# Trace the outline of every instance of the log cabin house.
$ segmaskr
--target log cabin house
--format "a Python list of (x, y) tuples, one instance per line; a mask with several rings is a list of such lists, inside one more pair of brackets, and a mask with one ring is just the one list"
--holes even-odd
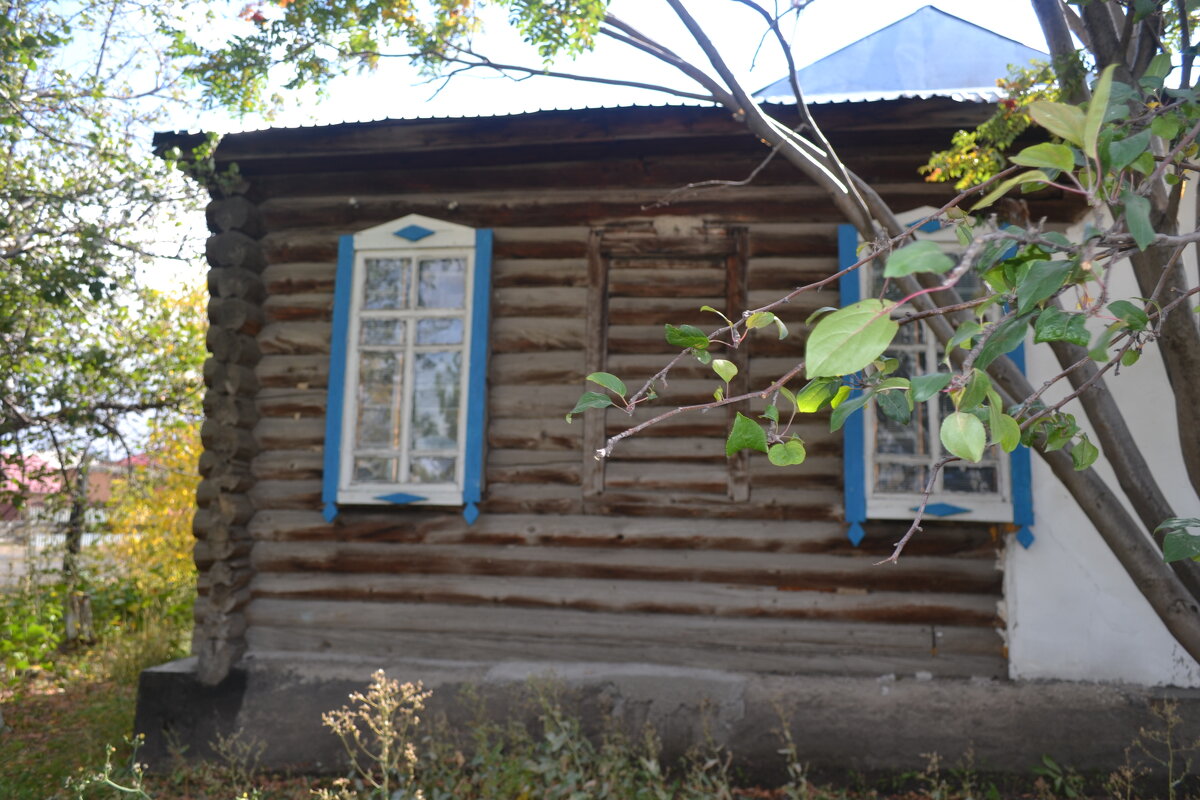
[[(636, 388), (680, 351), (663, 340), (663, 324), (716, 326), (705, 304), (733, 316), (835, 273), (857, 246), (828, 197), (779, 159), (760, 167), (767, 150), (724, 112), (699, 107), (625, 107), (480, 118), (398, 120), (242, 133), (226, 137), (214, 153), (218, 171), (237, 165), (238, 180), (215, 185), (207, 213), (211, 325), (195, 553), (200, 575), (192, 658), (144, 673), (137, 720), (153, 759), (171, 737), (202, 747), (217, 731), (245, 728), (268, 741), (268, 763), (330, 763), (337, 741), (320, 729), (319, 716), (379, 666), (434, 687), (436, 700), (463, 683), (495, 688), (552, 670), (600, 713), (658, 724), (669, 745), (698, 737), (706, 701), (720, 737), (746, 756), (773, 754), (779, 702), (800, 716), (796, 739), (806, 760), (862, 768), (916, 764), (930, 750), (954, 757), (971, 745), (990, 767), (1024, 768), (1046, 751), (1082, 768), (1115, 754), (1141, 706), (1115, 688), (1012, 683), (1004, 571), (1015, 531), (1030, 524), (1028, 459), (947, 477), (944, 518), (927, 523), (898, 566), (875, 566), (906, 528), (911, 488), (931, 448), (870, 418), (831, 434), (827, 413), (801, 423), (807, 462), (779, 469), (758, 453), (726, 458), (723, 444), (735, 409), (675, 417), (625, 442), (603, 463), (592, 456), (608, 437), (643, 418), (608, 408), (564, 420), (594, 370), (614, 373)], [(897, 210), (941, 206), (954, 192), (917, 175), (929, 152), (991, 113), (984, 102), (936, 96), (822, 104), (814, 113), (845, 161)], [(863, 287), (845, 282), (803, 294), (782, 314), (792, 336), (756, 335), (727, 357), (739, 367), (730, 392), (764, 386), (802, 358), (806, 319), (817, 309), (853, 298)], [(720, 384), (709, 367), (685, 359), (653, 408), (703, 400)], [(1028, 199), (1032, 215), (1066, 222), (1071, 214), (1061, 197), (1047, 193)], [(1117, 746), (1100, 736), (1059, 738), (1065, 729), (1113, 729)], [(915, 339), (902, 348), (915, 365), (936, 356)], [(693, 181), (734, 181), (722, 188), (686, 189)], [(173, 133), (158, 145), (188, 144), (190, 136)]]

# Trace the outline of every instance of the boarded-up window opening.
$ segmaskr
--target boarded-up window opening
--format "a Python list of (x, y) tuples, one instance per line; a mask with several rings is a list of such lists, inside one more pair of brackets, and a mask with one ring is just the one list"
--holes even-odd
[[(658, 237), (652, 230), (596, 230), (590, 236), (586, 372), (611, 371), (626, 381), (632, 393), (679, 351), (663, 338), (663, 324), (693, 324), (709, 332), (719, 324), (718, 316), (698, 310), (707, 304), (733, 317), (746, 308), (747, 233), (745, 228), (706, 228), (687, 238)], [(587, 509), (598, 512), (620, 505), (686, 506), (690, 501), (739, 502), (749, 499), (749, 472), (746, 452), (728, 460), (724, 454), (724, 440), (735, 411), (731, 408), (705, 414), (684, 414), (621, 443), (610, 458), (600, 462), (593, 457), (611, 435), (675, 405), (708, 400), (720, 381), (710, 368), (690, 359), (672, 371), (668, 386), (659, 388), (660, 399), (643, 406), (632, 418), (615, 409), (585, 414), (583, 492)], [(713, 353), (736, 363), (740, 371), (728, 389), (733, 394), (748, 391), (747, 346), (732, 351), (714, 344)]]

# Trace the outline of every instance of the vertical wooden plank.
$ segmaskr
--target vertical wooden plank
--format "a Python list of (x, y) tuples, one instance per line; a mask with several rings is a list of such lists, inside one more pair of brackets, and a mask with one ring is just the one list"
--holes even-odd
[[(749, 243), (748, 229), (744, 227), (729, 228), (729, 235), (735, 243), (732, 252), (725, 257), (727, 313), (732, 317), (746, 310)], [(730, 499), (736, 502), (747, 502), (750, 496), (749, 453), (743, 450), (728, 460), (728, 490)], [(738, 369), (738, 373), (728, 388), (731, 394), (742, 394), (749, 391), (749, 356), (746, 342), (729, 356)], [(728, 406), (728, 423), (732, 425), (736, 412), (733, 406)]]
[[(585, 369), (587, 374), (599, 371), (605, 371), (607, 358), (608, 322), (608, 259), (602, 251), (602, 231), (594, 229), (589, 234), (587, 253), (588, 261), (588, 287), (585, 336)], [(604, 446), (607, 408), (584, 413), (582, 492), (585, 499), (599, 496), (604, 490), (605, 462), (595, 458), (595, 452)]]

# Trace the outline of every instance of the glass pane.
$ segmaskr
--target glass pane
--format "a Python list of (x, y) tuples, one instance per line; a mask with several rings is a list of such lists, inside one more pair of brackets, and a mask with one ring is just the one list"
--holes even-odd
[(999, 492), (997, 471), (995, 467), (972, 468), (948, 465), (944, 468), (943, 479), (944, 490), (955, 492), (994, 493)]
[(876, 463), (876, 490), (880, 492), (895, 493), (920, 493), (924, 491), (927, 478), (926, 466), (920, 465)]
[(434, 352), (416, 354), (414, 364), (414, 380), (411, 445), (414, 450), (452, 449), (457, 446), (459, 412), (461, 352)]
[(396, 405), (398, 383), (402, 372), (403, 356), (397, 353), (383, 352), (364, 352), (360, 362), (359, 389), (359, 398), (360, 406), (380, 406), (391, 407)]
[(353, 481), (359, 482), (395, 483), (396, 460), (379, 458), (356, 458), (354, 462)]
[(455, 459), (447, 457), (414, 457), (411, 464), (411, 478), (414, 482), (423, 483), (440, 483), (453, 482), (455, 478)]
[(380, 259), (365, 259), (366, 274), (364, 282), (363, 308), (368, 310), (379, 309), (401, 309), (407, 307), (408, 285), (410, 266), (410, 259), (394, 258), (382, 258)]
[(362, 321), (360, 339), (360, 344), (367, 345), (404, 345), (406, 324), (404, 320), (381, 319), (368, 319)]
[(396, 446), (396, 415), (393, 409), (365, 406), (359, 411), (356, 443), (360, 447), (381, 448), (392, 448)]
[(463, 308), (465, 293), (465, 259), (459, 258), (421, 260), (419, 266), (418, 305), (423, 308)]
[(906, 425), (887, 418), (876, 405), (876, 433), (875, 452), (885, 454), (922, 455), (926, 453), (924, 417), (924, 408), (920, 406), (914, 409), (910, 423)]
[(460, 344), (463, 340), (463, 319), (422, 319), (417, 322), (417, 337), (416, 344), (421, 345), (452, 344)]

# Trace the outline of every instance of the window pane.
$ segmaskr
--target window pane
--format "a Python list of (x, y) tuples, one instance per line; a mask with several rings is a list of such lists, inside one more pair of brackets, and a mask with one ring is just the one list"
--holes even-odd
[(414, 380), (411, 445), (414, 450), (452, 449), (457, 446), (459, 410), (461, 352), (434, 352), (416, 354), (414, 364)]
[(410, 266), (410, 259), (392, 258), (365, 259), (366, 274), (364, 284), (363, 308), (368, 310), (379, 309), (399, 309), (407, 307), (408, 286)]
[(926, 467), (922, 465), (894, 464), (883, 463), (876, 465), (876, 490), (880, 492), (897, 493), (923, 493), (927, 479)]
[(420, 319), (417, 324), (417, 337), (416, 344), (421, 345), (452, 344), (460, 344), (463, 340), (463, 319)]
[(355, 458), (353, 480), (357, 482), (387, 483), (395, 482), (396, 460), (379, 458)]
[(996, 467), (972, 468), (948, 465), (944, 468), (943, 479), (944, 490), (954, 492), (995, 493), (999, 492)]
[(915, 407), (910, 424), (902, 424), (886, 417), (876, 405), (876, 433), (875, 452), (885, 454), (921, 455), (926, 454), (926, 442), (924, 420), (924, 407)]
[(396, 414), (392, 408), (386, 408), (363, 406), (359, 412), (356, 442), (359, 447), (380, 448), (391, 448), (396, 446)]
[(440, 483), (453, 482), (455, 478), (455, 459), (447, 457), (414, 457), (411, 464), (411, 477), (414, 482), (423, 483)]
[(392, 407), (396, 405), (398, 383), (402, 372), (403, 356), (397, 353), (383, 352), (365, 352), (360, 360), (359, 397), (360, 406), (375, 406)]
[(421, 260), (419, 267), (418, 305), (423, 308), (463, 308), (465, 295), (465, 259), (459, 258)]
[(404, 345), (406, 324), (404, 320), (381, 319), (368, 319), (362, 321), (360, 340), (360, 344), (367, 345)]

